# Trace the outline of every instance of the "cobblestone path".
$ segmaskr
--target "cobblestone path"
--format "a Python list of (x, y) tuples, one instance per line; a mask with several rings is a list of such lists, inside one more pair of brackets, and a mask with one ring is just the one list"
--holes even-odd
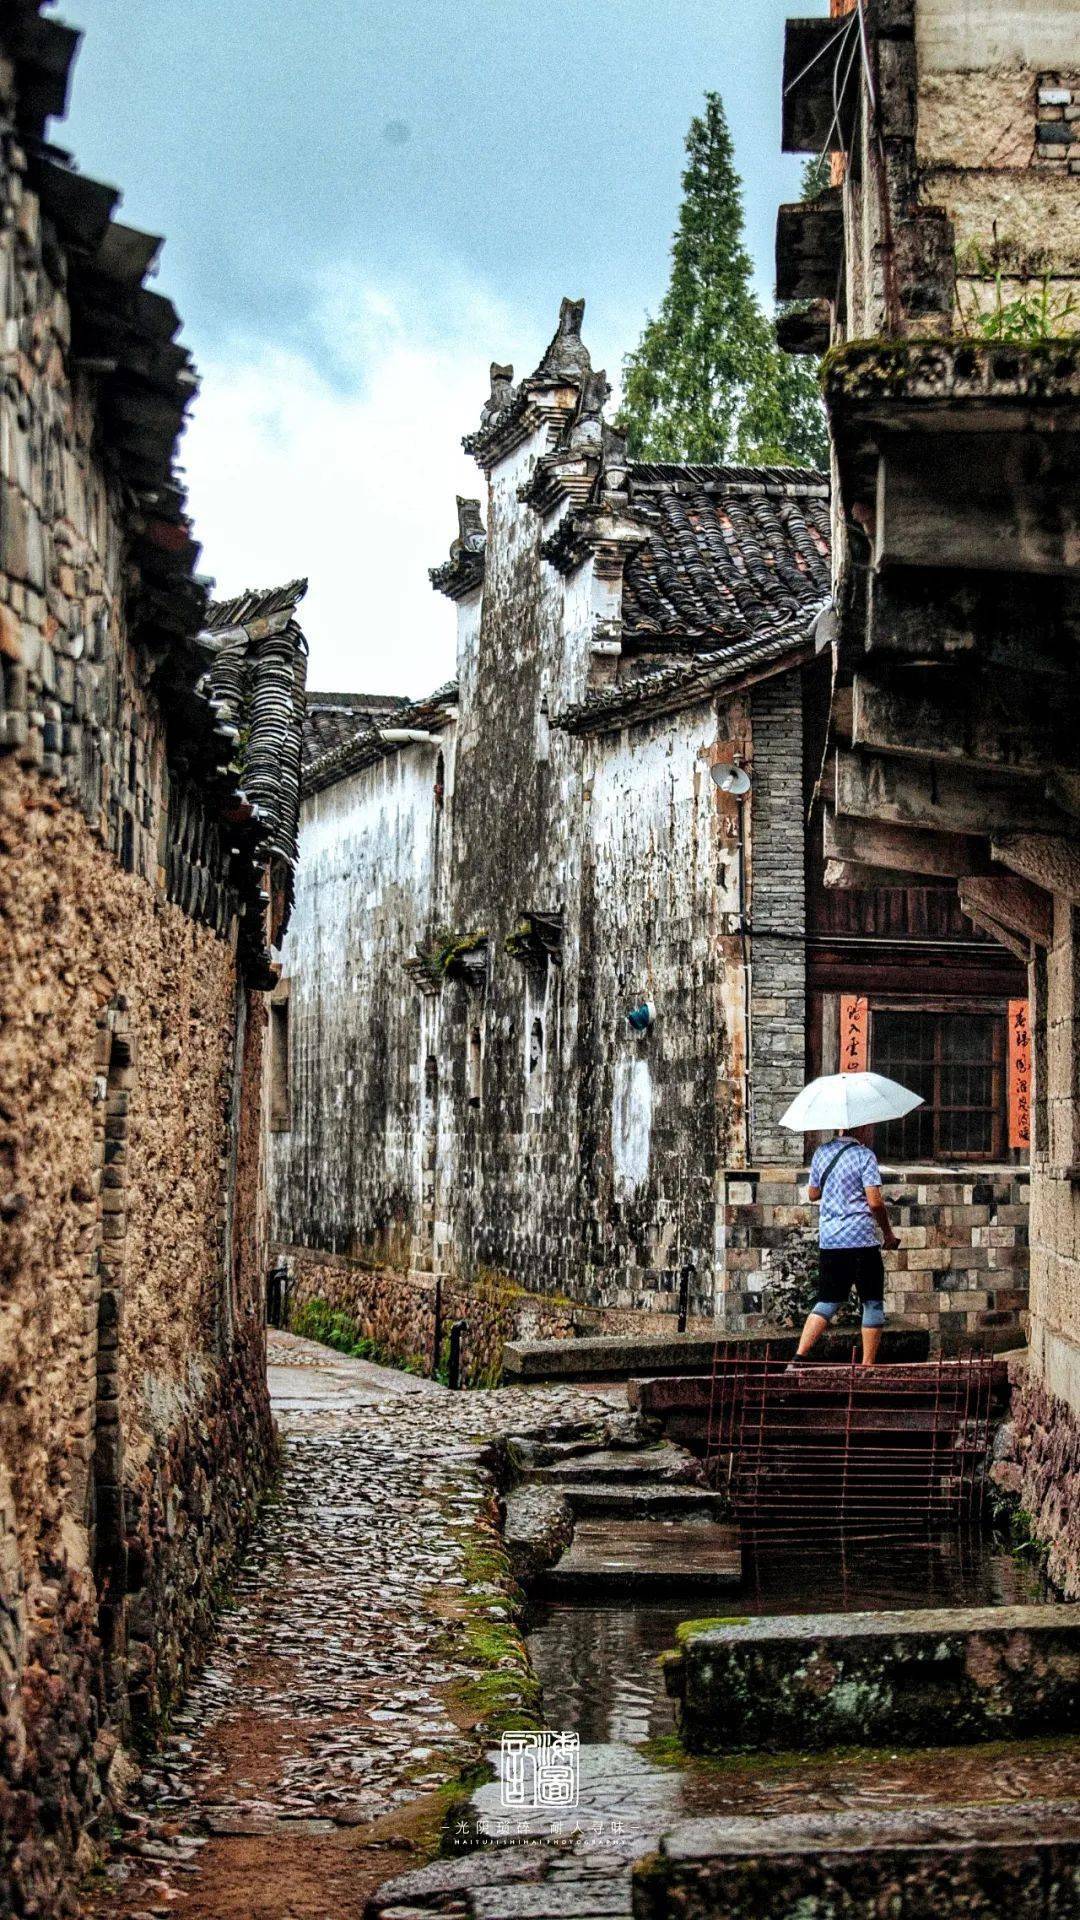
[(444, 1809), (439, 1789), (483, 1751), (473, 1728), (481, 1713), (476, 1626), (507, 1635), (501, 1697), (512, 1696), (527, 1667), (501, 1586), (491, 1582), (492, 1481), (483, 1459), (486, 1435), (598, 1410), (596, 1395), (575, 1389), (523, 1388), (453, 1395), (435, 1383), (348, 1359), (289, 1335), (271, 1334), (270, 1379), (286, 1453), (282, 1481), (246, 1557), (210, 1660), (145, 1775), (108, 1881), (87, 1912), (130, 1920), (171, 1913), (206, 1920), (357, 1920), (367, 1892), (426, 1856)]

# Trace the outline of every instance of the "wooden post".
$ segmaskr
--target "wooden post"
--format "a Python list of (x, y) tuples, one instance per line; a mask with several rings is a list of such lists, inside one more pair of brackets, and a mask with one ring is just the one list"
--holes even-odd
[(1029, 1150), (1031, 1145), (1032, 1049), (1028, 1003), (1027, 999), (1015, 999), (1008, 1002), (1008, 1111), (1010, 1148)]

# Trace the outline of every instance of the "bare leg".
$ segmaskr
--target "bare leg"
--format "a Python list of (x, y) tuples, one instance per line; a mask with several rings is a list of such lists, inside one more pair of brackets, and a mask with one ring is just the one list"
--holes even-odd
[(863, 1326), (862, 1331), (862, 1366), (873, 1366), (876, 1362), (883, 1330), (879, 1327)]
[(829, 1326), (829, 1322), (824, 1316), (811, 1312), (807, 1318), (802, 1333), (796, 1353), (801, 1356), (810, 1350)]

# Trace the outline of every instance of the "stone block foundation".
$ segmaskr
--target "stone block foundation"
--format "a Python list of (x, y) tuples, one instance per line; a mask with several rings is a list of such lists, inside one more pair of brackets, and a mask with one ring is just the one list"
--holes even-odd
[(833, 1746), (896, 1743), (919, 1746), (1070, 1729), (1080, 1708), (1080, 1607), (1037, 1605), (766, 1618), (686, 1632), (681, 1651), (667, 1663), (664, 1677), (678, 1701), (681, 1736), (691, 1751), (717, 1752), (757, 1748), (812, 1750)]
[(851, 1920), (858, 1915), (903, 1915), (905, 1920), (937, 1920), (937, 1915), (962, 1913), (971, 1920), (997, 1920), (1006, 1912), (1047, 1920), (1075, 1912), (1080, 1884), (1080, 1822), (1074, 1802), (1039, 1804), (1039, 1833), (1034, 1833), (1030, 1806), (936, 1807), (901, 1813), (874, 1811), (798, 1814), (769, 1818), (701, 1820), (681, 1824), (664, 1837), (657, 1853), (640, 1861), (634, 1870), (633, 1913), (637, 1920), (663, 1920), (676, 1913), (684, 1920), (819, 1920)]
[[(901, 1244), (899, 1251), (885, 1254), (887, 1311), (910, 1326), (928, 1329), (932, 1350), (960, 1335), (999, 1331), (1005, 1344), (1012, 1329), (1021, 1345), (1028, 1297), (1028, 1167), (882, 1168), (884, 1196)], [(762, 1323), (765, 1290), (791, 1256), (804, 1264), (816, 1232), (816, 1209), (805, 1200), (807, 1170), (782, 1165), (723, 1172), (717, 1254), (717, 1312), (725, 1328), (752, 1328)]]

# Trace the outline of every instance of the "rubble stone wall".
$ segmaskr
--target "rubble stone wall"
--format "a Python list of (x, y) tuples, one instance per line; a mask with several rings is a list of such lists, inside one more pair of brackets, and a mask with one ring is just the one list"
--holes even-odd
[[(131, 503), (103, 463), (94, 375), (74, 365), (62, 251), (49, 236), (17, 142), (7, 138), (0, 180), (0, 322), (5, 357), (0, 392), (0, 1311), (0, 1824), (15, 1853), (9, 1869), (16, 1911), (47, 1911), (63, 1894), (85, 1821), (93, 1817), (117, 1742), (156, 1717), (178, 1687), (270, 1465), (271, 1435), (263, 1371), (260, 1115), (263, 1015), (259, 1000), (239, 1001), (235, 945), (226, 937), (236, 904), (217, 827), (198, 785), (186, 786), (182, 844), (150, 649), (131, 644)], [(0, 59), (0, 106), (11, 107), (12, 70)]]
[[(883, 1168), (883, 1192), (902, 1247), (885, 1255), (887, 1310), (937, 1337), (951, 1338), (977, 1330), (1016, 1329), (1017, 1342), (1028, 1302), (1028, 1170), (1024, 1168)], [(783, 1263), (784, 1247), (812, 1239), (817, 1213), (805, 1200), (807, 1171), (780, 1165), (726, 1174), (723, 1211), (727, 1284), (723, 1317), (734, 1328), (760, 1325), (764, 1290)]]
[[(267, 1472), (271, 1442), (262, 1361), (260, 1253), (247, 1245), (229, 1262), (223, 1237), (237, 1012), (234, 960), (227, 945), (125, 872), (51, 783), (8, 758), (0, 762), (0, 916), (6, 931), (0, 967), (4, 1315), (0, 1324), (0, 1432), (3, 1598), (0, 1657), (10, 1713), (4, 1731), (4, 1814), (26, 1849), (14, 1871), (25, 1896), (57, 1875), (98, 1792), (93, 1750), (104, 1764), (131, 1716), (150, 1720), (174, 1692)], [(241, 1128), (240, 1212), (249, 1211), (258, 1177), (257, 1102)], [(260, 1072), (258, 1019), (252, 1021), (247, 1073)], [(108, 1065), (118, 1024), (124, 1032), (123, 1066)], [(98, 1632), (108, 1614), (104, 1668)]]
[(995, 1473), (1026, 1509), (1034, 1535), (1049, 1551), (1050, 1576), (1072, 1597), (1080, 1596), (1080, 1527), (1076, 1494), (1080, 1462), (1080, 1134), (1080, 911), (1060, 895), (1055, 897), (1053, 943), (1034, 971), (1033, 997), (1036, 1013), (1035, 1137), (1031, 1187), (1031, 1302), (1029, 1368), (1019, 1376), (1014, 1398), (1010, 1448), (1005, 1466)]
[[(434, 1357), (436, 1282), (434, 1275), (376, 1267), (307, 1248), (288, 1247), (280, 1250), (289, 1265), (289, 1314), (319, 1301), (349, 1317), (363, 1338), (372, 1341), (381, 1353), (400, 1363), (413, 1363), (430, 1374)], [(466, 1321), (461, 1350), (464, 1385), (491, 1385), (499, 1379), (503, 1347), (508, 1341), (571, 1337), (578, 1331), (595, 1331), (602, 1316), (570, 1300), (523, 1290), (502, 1275), (476, 1275), (470, 1280), (444, 1278), (441, 1287), (442, 1345), (454, 1320)]]
[(1056, 334), (1080, 330), (1080, 210), (1074, 177), (1080, 173), (1080, 135), (1075, 10), (1068, 0), (1004, 8), (978, 0), (957, 7), (934, 0), (920, 0), (915, 14), (918, 63), (917, 152), (920, 197), (925, 205), (943, 208), (951, 220), (956, 258), (958, 319), (968, 329), (996, 305), (1039, 290), (1042, 275), (1051, 274)]

